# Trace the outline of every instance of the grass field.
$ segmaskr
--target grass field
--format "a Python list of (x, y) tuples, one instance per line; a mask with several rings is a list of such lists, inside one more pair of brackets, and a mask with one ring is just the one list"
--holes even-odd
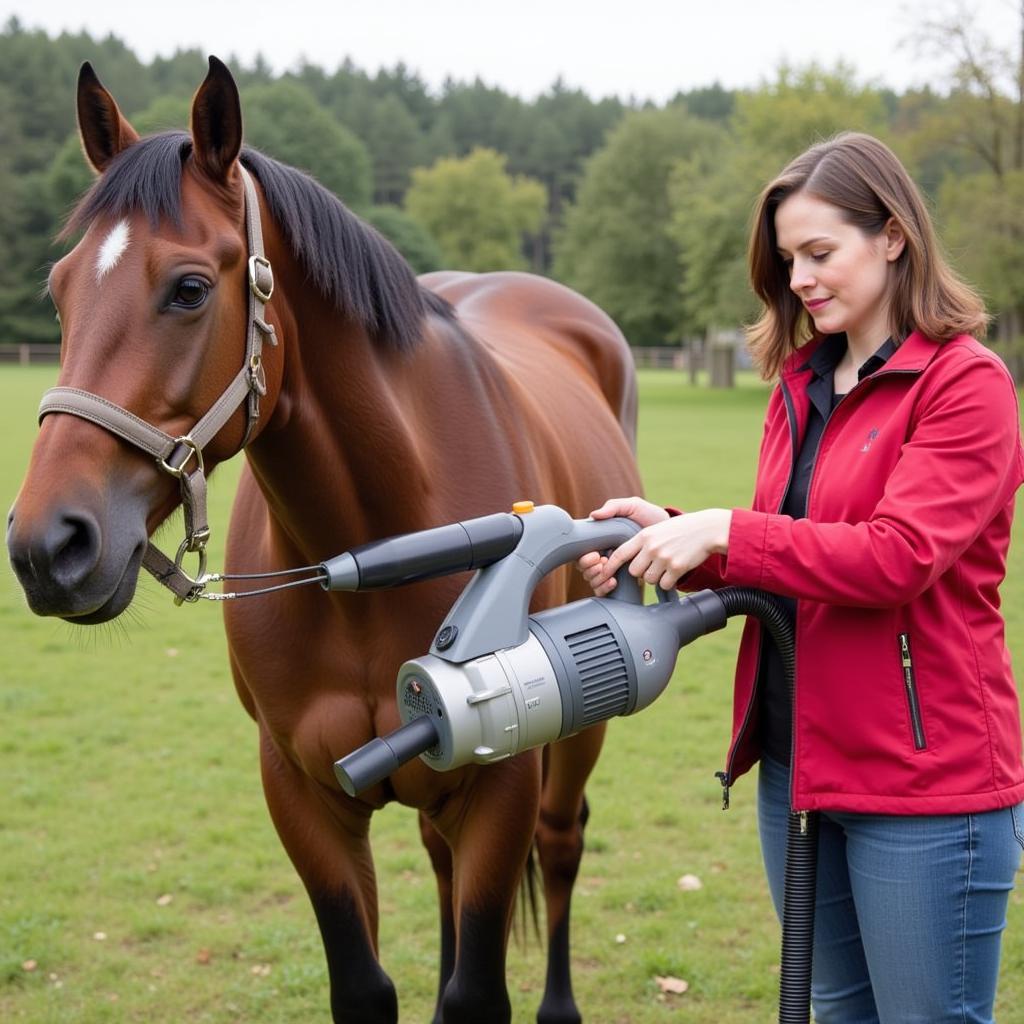
[[(0, 562), (0, 1021), (66, 1024), (197, 1022), (307, 1022), (328, 1020), (326, 974), (317, 931), (303, 891), (270, 826), (259, 787), (255, 727), (238, 704), (228, 674), (219, 612), (214, 604), (178, 608), (147, 579), (126, 621), (92, 631), (30, 616), (4, 557)], [(740, 782), (724, 815), (714, 771), (722, 767), (730, 713), (730, 687), (738, 624), (683, 651), (674, 682), (653, 711), (614, 724), (588, 793), (593, 813), (575, 906), (574, 965), (577, 997), (589, 1024), (741, 1024), (775, 1019), (778, 934), (760, 867), (750, 778)], [(647, 371), (641, 377), (641, 462), (651, 498), (688, 507), (747, 503), (767, 390), (750, 379), (726, 393), (690, 388), (678, 373)], [(382, 960), (398, 986), (403, 1023), (430, 1019), (438, 954), (434, 887), (411, 812), (394, 806), (375, 818), (374, 833), (382, 902)], [(51, 368), (0, 369), (0, 506), (9, 508), (29, 456), (39, 395), (54, 380)], [(1006, 1024), (1024, 1023), (1024, 885), (1013, 895), (1002, 972), (999, 1019)], [(543, 979), (542, 952), (532, 940), (512, 947), (509, 984), (516, 1022), (532, 1021)], [(1024, 538), (1018, 537), (1003, 593), (1012, 649), (1024, 658)], [(220, 470), (212, 484), (213, 566), (218, 566), (237, 465)], [(684, 995), (662, 996), (655, 978), (670, 975), (690, 983)], [(704, 887), (683, 892), (677, 879), (696, 874)]]

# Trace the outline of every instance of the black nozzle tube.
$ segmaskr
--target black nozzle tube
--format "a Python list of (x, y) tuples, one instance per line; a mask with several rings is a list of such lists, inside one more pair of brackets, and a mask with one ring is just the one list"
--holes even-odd
[(519, 516), (509, 513), (498, 513), (370, 542), (352, 549), (322, 563), (324, 589), (348, 591), (382, 589), (483, 567), (505, 557), (516, 547), (523, 533), (523, 524)]
[[(788, 822), (780, 973), (779, 1024), (809, 1024), (813, 949), (819, 820), (817, 812), (800, 813), (791, 811)], [(779, 650), (789, 689), (791, 707), (794, 698), (795, 656), (795, 635), (788, 612), (771, 595), (756, 589), (735, 587), (715, 591), (729, 614), (745, 614), (757, 617), (773, 638)]]
[(401, 766), (438, 743), (440, 737), (432, 719), (425, 715), (413, 719), (387, 736), (375, 738), (334, 763), (335, 774), (343, 790), (350, 796), (355, 796), (389, 776)]

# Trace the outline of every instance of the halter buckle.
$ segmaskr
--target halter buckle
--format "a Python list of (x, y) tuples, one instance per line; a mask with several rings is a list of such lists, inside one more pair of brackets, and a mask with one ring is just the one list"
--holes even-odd
[[(198, 444), (187, 434), (174, 439), (175, 446), (167, 456), (158, 458), (157, 462), (160, 467), (175, 478), (181, 478), (185, 473), (186, 467), (194, 456), (196, 460), (196, 467), (199, 472), (204, 472), (204, 464), (201, 450)], [(185, 457), (177, 466), (167, 461), (179, 446), (186, 448)]]
[(273, 271), (269, 260), (263, 256), (254, 254), (249, 257), (248, 263), (249, 281), (252, 292), (261, 302), (266, 303), (270, 301), (273, 292), (274, 284)]

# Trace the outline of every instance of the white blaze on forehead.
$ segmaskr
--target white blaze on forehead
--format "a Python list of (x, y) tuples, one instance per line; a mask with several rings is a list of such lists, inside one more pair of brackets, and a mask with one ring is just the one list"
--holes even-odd
[(125, 251), (130, 241), (130, 227), (127, 220), (123, 220), (113, 227), (99, 249), (96, 260), (96, 271), (98, 281), (117, 264)]

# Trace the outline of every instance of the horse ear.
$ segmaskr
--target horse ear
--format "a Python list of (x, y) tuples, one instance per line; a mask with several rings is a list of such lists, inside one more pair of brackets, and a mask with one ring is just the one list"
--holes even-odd
[(110, 161), (122, 151), (138, 141), (139, 137), (128, 121), (124, 118), (112, 96), (102, 85), (89, 62), (84, 62), (79, 73), (77, 95), (78, 122), (83, 146), (87, 158), (94, 169), (98, 172), (104, 171)]
[(213, 180), (226, 183), (228, 174), (240, 151), (242, 143), (242, 121), (240, 100), (236, 84), (228, 68), (216, 57), (210, 55), (208, 75), (194, 97), (191, 115), (191, 125), (194, 158), (200, 169)]

